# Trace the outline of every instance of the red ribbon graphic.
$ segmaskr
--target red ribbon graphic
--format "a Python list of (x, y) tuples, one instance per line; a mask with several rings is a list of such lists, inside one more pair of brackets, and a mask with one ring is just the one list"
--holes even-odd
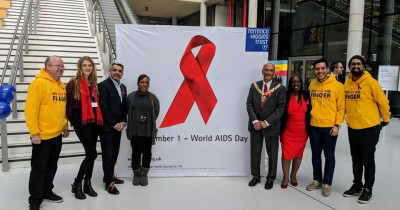
[[(184, 123), (195, 101), (206, 125), (212, 112), (217, 102), (217, 100), (211, 87), (206, 77), (207, 72), (215, 54), (216, 47), (214, 43), (213, 43), (205, 37), (200, 35), (195, 35), (190, 41), (181, 59), (180, 66), (181, 71), (185, 79), (181, 85), (166, 115), (161, 124), (160, 128), (172, 126), (177, 124)], [(193, 54), (191, 49), (201, 46), (196, 58)]]

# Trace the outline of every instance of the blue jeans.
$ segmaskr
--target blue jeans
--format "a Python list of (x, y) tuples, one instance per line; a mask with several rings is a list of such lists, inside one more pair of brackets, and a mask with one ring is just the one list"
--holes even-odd
[[(310, 126), (311, 128), (310, 141), (312, 152), (313, 177), (313, 179), (324, 184), (331, 185), (333, 177), (335, 165), (335, 149), (338, 136), (331, 136), (329, 133), (332, 128), (330, 127), (318, 127)], [(322, 149), (324, 152), (325, 160), (324, 175), (322, 180), (322, 164), (321, 157)]]

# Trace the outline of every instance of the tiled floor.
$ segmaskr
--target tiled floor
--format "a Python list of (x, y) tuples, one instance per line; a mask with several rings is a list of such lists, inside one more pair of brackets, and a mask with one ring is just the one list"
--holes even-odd
[[(117, 196), (107, 194), (103, 187), (101, 162), (96, 162), (93, 182), (95, 190), (100, 194), (96, 199), (90, 197), (85, 200), (76, 200), (70, 190), (70, 186), (77, 171), (78, 164), (60, 165), (55, 181), (55, 192), (64, 198), (64, 202), (60, 204), (43, 202), (42, 209), (61, 209), (65, 210), (94, 209), (98, 210), (107, 209), (117, 210), (122, 209), (162, 209), (175, 210), (180, 209), (184, 210), (211, 209), (224, 210), (247, 209), (251, 210), (262, 209), (372, 209), (376, 210), (399, 209), (397, 202), (400, 198), (400, 131), (398, 130), (400, 123), (399, 119), (392, 119), (391, 123), (381, 135), (380, 141), (377, 147), (376, 158), (377, 171), (372, 201), (368, 204), (359, 204), (356, 197), (350, 198), (343, 197), (342, 193), (350, 187), (352, 183), (351, 161), (347, 136), (347, 130), (345, 126), (341, 129), (336, 150), (336, 165), (331, 196), (327, 198), (323, 197), (320, 190), (310, 192), (305, 190), (305, 186), (312, 181), (311, 151), (308, 144), (304, 153), (303, 163), (298, 174), (299, 187), (289, 187), (284, 190), (280, 188), (280, 182), (276, 180), (273, 190), (264, 190), (264, 181), (253, 188), (246, 186), (251, 177), (191, 177), (169, 178), (150, 178), (148, 187), (135, 187), (131, 184), (132, 178), (124, 178), (125, 184), (117, 186), (121, 193)], [(28, 189), (29, 169), (14, 169), (8, 172), (0, 172), (0, 210), (11, 210), (28, 209)], [(282, 178), (282, 173), (279, 169), (278, 180)]]

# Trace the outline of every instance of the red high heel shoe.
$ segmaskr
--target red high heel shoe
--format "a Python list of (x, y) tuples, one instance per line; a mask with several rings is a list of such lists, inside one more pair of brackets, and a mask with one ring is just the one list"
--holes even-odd
[(291, 185), (295, 187), (298, 186), (298, 182), (295, 182), (291, 181)]
[(284, 189), (286, 189), (288, 186), (288, 184), (281, 184), (281, 188)]

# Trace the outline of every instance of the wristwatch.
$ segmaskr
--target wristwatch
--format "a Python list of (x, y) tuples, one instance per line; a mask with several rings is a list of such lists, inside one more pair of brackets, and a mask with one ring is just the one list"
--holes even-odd
[(337, 124), (336, 124), (334, 126), (339, 128), (340, 130), (341, 126)]

